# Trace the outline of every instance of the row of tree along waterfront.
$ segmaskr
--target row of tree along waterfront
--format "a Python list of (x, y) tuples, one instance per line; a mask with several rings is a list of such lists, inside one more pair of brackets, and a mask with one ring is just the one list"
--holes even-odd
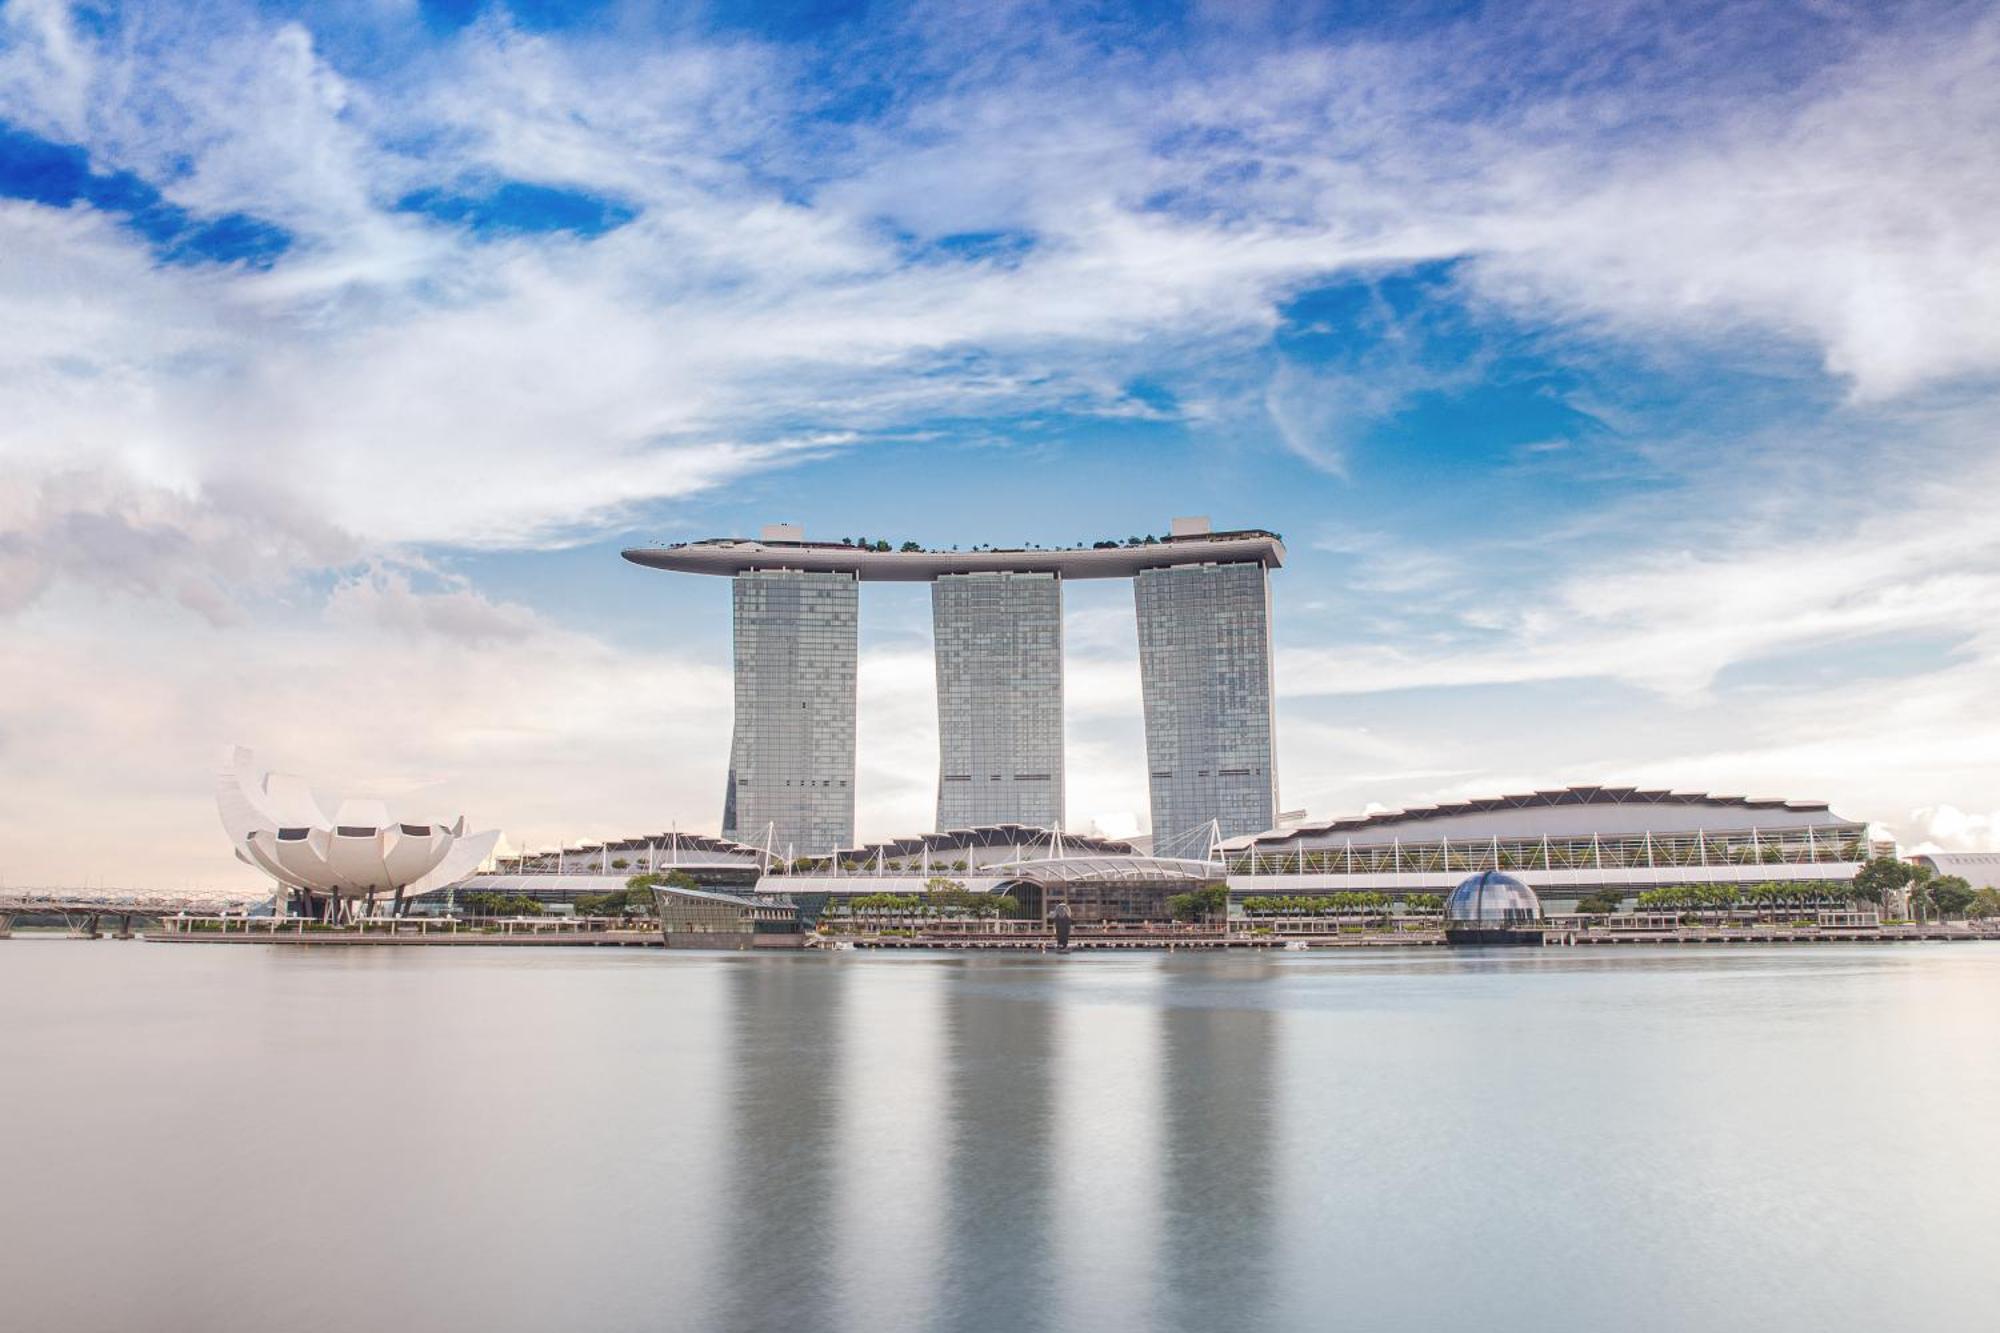
[(1357, 916), (1370, 917), (1396, 914), (1408, 916), (1435, 916), (1443, 910), (1444, 895), (1433, 893), (1409, 893), (1393, 895), (1372, 891), (1341, 891), (1327, 894), (1278, 896), (1248, 896), (1240, 901), (1246, 915), (1258, 917)]
[[(624, 889), (597, 895), (581, 895), (573, 905), (578, 916), (613, 918), (631, 916), (651, 917), (658, 914), (653, 890), (658, 887), (698, 889), (698, 883), (684, 872), (675, 871), (667, 873), (635, 875), (628, 879)], [(547, 910), (544, 904), (529, 897), (488, 892), (473, 892), (458, 896), (456, 901), (473, 915), (497, 917), (543, 915)]]
[[(1680, 885), (1643, 891), (1635, 897), (1640, 912), (1724, 913), (1744, 911), (1770, 913), (1887, 905), (1893, 896), (1908, 892), (1910, 914), (1918, 919), (1989, 918), (2000, 916), (2000, 891), (1974, 888), (1961, 876), (1936, 876), (1930, 868), (1883, 856), (1866, 862), (1851, 881), (1819, 880), (1762, 882), (1745, 885), (1719, 884)], [(1620, 910), (1626, 894), (1611, 888), (1580, 899), (1576, 908), (1585, 915), (1606, 915)]]

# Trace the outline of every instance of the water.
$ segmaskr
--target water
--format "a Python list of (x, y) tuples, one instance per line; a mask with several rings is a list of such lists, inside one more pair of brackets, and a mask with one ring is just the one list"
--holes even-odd
[(0, 1324), (17, 1330), (818, 1329), (1988, 1329), (2000, 1321), (2000, 945), (1236, 957), (725, 956), (587, 951), (302, 950), (18, 940), (0, 943)]

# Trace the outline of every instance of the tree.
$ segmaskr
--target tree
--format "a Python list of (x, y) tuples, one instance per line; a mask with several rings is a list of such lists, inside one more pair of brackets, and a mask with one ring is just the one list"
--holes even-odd
[(524, 896), (503, 895), (489, 892), (476, 892), (462, 896), (462, 901), (478, 916), (538, 916), (544, 913), (543, 905), (539, 902)]
[(1198, 890), (1182, 894), (1172, 895), (1167, 902), (1169, 912), (1176, 921), (1207, 921), (1227, 912), (1229, 892), (1227, 884), (1210, 884)]
[(1601, 890), (1580, 899), (1577, 904), (1577, 911), (1582, 914), (1597, 915), (1607, 915), (1616, 911), (1622, 902), (1624, 896), (1617, 890)]
[(1926, 895), (1931, 905), (1941, 917), (1951, 917), (1963, 914), (1970, 908), (1977, 895), (1967, 880), (1957, 875), (1947, 875), (1928, 881)]
[(938, 876), (934, 876), (926, 881), (924, 888), (926, 897), (933, 908), (961, 915), (978, 915), (978, 901), (988, 896), (973, 893), (960, 881)]
[(1854, 877), (1853, 884), (1858, 899), (1879, 905), (1884, 904), (1891, 895), (1904, 889), (1917, 877), (1917, 867), (1896, 858), (1887, 856), (1873, 858), (1862, 865)]
[(696, 882), (683, 871), (675, 870), (667, 873), (643, 873), (629, 877), (622, 890), (600, 895), (586, 895), (578, 898), (576, 905), (580, 913), (591, 916), (657, 915), (657, 905), (654, 890), (659, 887), (698, 889)]
[(919, 552), (923, 549), (920, 544), (912, 540), (906, 540), (901, 545), (900, 550), (905, 553)]
[(630, 863), (626, 858), (616, 858), (611, 861), (611, 868), (618, 870), (623, 870), (629, 867)]
[(2000, 889), (1990, 888), (1978, 889), (1966, 909), (1966, 914), (1975, 919), (1989, 919), (2000, 915)]

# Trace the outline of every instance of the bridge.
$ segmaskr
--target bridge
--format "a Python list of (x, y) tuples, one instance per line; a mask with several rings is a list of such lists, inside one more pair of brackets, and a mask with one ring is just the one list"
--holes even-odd
[(0, 940), (10, 937), (16, 921), (23, 917), (61, 918), (71, 938), (90, 939), (102, 938), (109, 922), (112, 938), (133, 939), (135, 921), (161, 921), (180, 914), (211, 916), (240, 915), (261, 902), (208, 896), (105, 896), (53, 890), (0, 895)]

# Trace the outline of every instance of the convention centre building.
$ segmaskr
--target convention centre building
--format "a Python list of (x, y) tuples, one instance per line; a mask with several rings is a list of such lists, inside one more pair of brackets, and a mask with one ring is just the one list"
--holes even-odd
[(1171, 895), (1222, 882), (1238, 908), (1247, 898), (1317, 898), (1365, 891), (1393, 901), (1448, 894), (1472, 875), (1492, 871), (1527, 885), (1553, 916), (1573, 911), (1579, 899), (1608, 893), (1628, 902), (1647, 890), (1706, 885), (1844, 885), (1871, 856), (1893, 854), (1891, 845), (1871, 841), (1867, 824), (1841, 816), (1822, 802), (1710, 795), (1616, 786), (1579, 786), (1299, 824), (1212, 843), (1206, 852), (1180, 857), (1153, 855), (1124, 840), (1077, 836), (1015, 823), (964, 828), (846, 847), (826, 855), (787, 861), (749, 844), (682, 834), (663, 834), (509, 858), (459, 888), (522, 894), (555, 903), (616, 888), (632, 873), (679, 869), (705, 887), (788, 897), (815, 915), (848, 899), (882, 894), (922, 897), (937, 880), (956, 890), (1011, 895), (1028, 916), (1067, 901), (1081, 920), (1160, 920)]

